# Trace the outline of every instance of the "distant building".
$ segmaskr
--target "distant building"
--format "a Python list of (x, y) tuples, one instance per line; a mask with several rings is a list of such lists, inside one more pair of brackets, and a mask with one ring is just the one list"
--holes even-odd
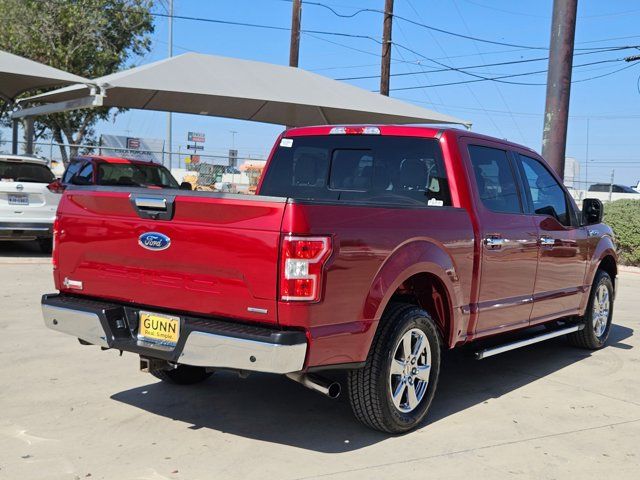
[(569, 188), (580, 189), (580, 165), (578, 161), (574, 158), (570, 157), (565, 157), (564, 178), (564, 184)]

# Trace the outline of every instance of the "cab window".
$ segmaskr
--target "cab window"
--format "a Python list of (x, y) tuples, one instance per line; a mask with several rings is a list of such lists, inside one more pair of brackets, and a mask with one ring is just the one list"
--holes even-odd
[(500, 213), (521, 213), (522, 211), (515, 180), (515, 176), (506, 151), (490, 147), (475, 145), (469, 145), (468, 149), (473, 169), (480, 200), (485, 207), (492, 211)]
[(70, 163), (65, 172), (62, 179), (62, 182), (66, 184), (71, 183), (71, 180), (75, 174), (77, 174), (79, 170), (82, 166), (83, 162), (79, 161), (75, 161), (75, 162)]
[(369, 135), (329, 135), (319, 136), (297, 137), (281, 144), (272, 158), (261, 188), (260, 194), (322, 201), (425, 206), (451, 206), (451, 197), (442, 154), (438, 140), (431, 138), (404, 137)]
[(91, 185), (93, 182), (93, 163), (86, 163), (80, 170), (76, 175), (72, 177), (72, 183), (79, 185)]
[(535, 159), (524, 155), (517, 154), (523, 173), (523, 180), (525, 188), (525, 193), (529, 198), (535, 214), (552, 216), (561, 224), (567, 226), (572, 226), (572, 211), (569, 206), (569, 203), (564, 190), (549, 171), (542, 163)]

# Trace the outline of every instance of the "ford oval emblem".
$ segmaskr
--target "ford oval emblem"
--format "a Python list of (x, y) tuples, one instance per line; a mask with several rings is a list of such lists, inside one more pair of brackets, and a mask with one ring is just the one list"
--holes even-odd
[(171, 243), (171, 239), (167, 236), (161, 233), (157, 232), (145, 232), (139, 236), (138, 242), (140, 246), (146, 249), (156, 251), (168, 249)]

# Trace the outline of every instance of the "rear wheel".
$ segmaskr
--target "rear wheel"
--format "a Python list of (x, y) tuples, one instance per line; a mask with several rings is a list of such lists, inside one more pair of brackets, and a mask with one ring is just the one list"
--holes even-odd
[(409, 304), (393, 304), (386, 310), (374, 339), (364, 368), (350, 371), (348, 381), (350, 402), (355, 415), (359, 421), (372, 428), (389, 433), (401, 433), (416, 427), (425, 417), (435, 394), (440, 368), (441, 340), (436, 324), (426, 311)]
[(569, 334), (568, 338), (571, 344), (578, 347), (595, 350), (604, 347), (608, 338), (611, 327), (613, 308), (614, 290), (612, 281), (608, 273), (602, 270), (598, 270), (594, 279), (589, 298), (589, 303), (584, 318), (583, 318), (585, 326), (582, 330)]
[(187, 385), (198, 383), (204, 381), (212, 375), (212, 372), (207, 372), (205, 368), (186, 365), (178, 365), (177, 368), (165, 370), (166, 369), (158, 369), (150, 370), (150, 373), (157, 378), (165, 382), (174, 384)]

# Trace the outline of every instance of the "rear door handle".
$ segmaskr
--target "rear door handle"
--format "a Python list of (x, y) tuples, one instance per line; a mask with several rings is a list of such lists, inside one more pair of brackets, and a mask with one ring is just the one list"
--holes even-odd
[(547, 236), (541, 236), (539, 240), (541, 246), (554, 246), (555, 244), (555, 239), (551, 237)]
[(484, 240), (484, 244), (488, 249), (492, 250), (496, 250), (501, 248), (506, 241), (505, 239), (497, 236), (487, 236)]

